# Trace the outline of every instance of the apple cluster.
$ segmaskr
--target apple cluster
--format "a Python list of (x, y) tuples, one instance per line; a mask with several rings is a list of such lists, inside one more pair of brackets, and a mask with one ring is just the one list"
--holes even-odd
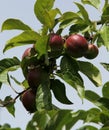
[(99, 50), (98, 52), (98, 47), (93, 44), (88, 42), (86, 39), (86, 38), (79, 34), (73, 34), (66, 37), (62, 37), (59, 35), (55, 33), (51, 33), (49, 36), (48, 47), (48, 64), (45, 63), (45, 58), (44, 56), (40, 57), (40, 59), (37, 58), (38, 53), (36, 49), (33, 44), (33, 47), (27, 48), (23, 54), (22, 59), (23, 60), (26, 58), (32, 57), (36, 56), (36, 59), (31, 61), (31, 63), (29, 64), (26, 76), (27, 82), (28, 80), (29, 89), (26, 90), (21, 96), (21, 100), (23, 104), (27, 111), (31, 112), (29, 113), (36, 111), (36, 95), (38, 86), (45, 80), (45, 77), (49, 77), (50, 80), (50, 75), (53, 75), (53, 73), (56, 68), (56, 59), (61, 56), (63, 55), (67, 55), (73, 57), (73, 58), (77, 58), (84, 57), (88, 59), (93, 59), (97, 57)]

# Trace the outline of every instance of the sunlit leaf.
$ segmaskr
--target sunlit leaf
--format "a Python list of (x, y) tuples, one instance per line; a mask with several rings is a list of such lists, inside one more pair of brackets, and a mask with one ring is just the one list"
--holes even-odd
[(24, 31), (24, 32), (14, 37), (7, 41), (7, 42), (3, 51), (4, 52), (14, 47), (21, 46), (29, 44), (33, 44), (37, 41), (40, 36), (37, 32), (31, 31)]
[(109, 82), (106, 82), (103, 86), (102, 91), (103, 97), (109, 98)]
[(105, 6), (103, 10), (102, 16), (101, 17), (102, 23), (109, 23), (109, 10), (108, 12), (109, 8), (109, 4), (105, 5)]
[(36, 107), (38, 111), (47, 110), (52, 110), (52, 105), (51, 94), (49, 86), (49, 82), (47, 78), (49, 77), (45, 77), (45, 81), (39, 85), (38, 90), (37, 88), (36, 101)]
[(14, 80), (15, 83), (21, 87), (25, 88), (29, 88), (29, 86), (27, 80), (25, 80), (22, 82), (18, 81), (16, 78), (11, 75), (10, 78)]
[[(70, 122), (71, 122), (72, 119), (71, 112), (70, 110), (59, 110), (61, 111), (57, 111), (59, 112), (49, 121), (47, 126), (46, 126), (45, 130), (54, 130), (52, 129), (57, 130), (61, 130), (63, 127), (65, 125)], [(64, 115), (64, 116), (63, 117), (63, 115)], [(73, 122), (72, 121), (72, 123), (73, 123)]]
[(50, 85), (50, 87), (53, 92), (56, 99), (62, 103), (67, 104), (73, 104), (67, 97), (66, 95), (65, 86), (60, 80), (56, 79), (57, 80), (51, 80)]
[(60, 17), (59, 22), (60, 20), (60, 26), (59, 27), (60, 29), (64, 29), (66, 27), (75, 23), (78, 23), (79, 20), (80, 24), (82, 20), (83, 22), (83, 20), (77, 13), (73, 12), (66, 12)]
[(78, 61), (79, 67), (81, 72), (87, 76), (96, 86), (101, 86), (102, 85), (102, 81), (101, 74), (98, 68), (91, 63), (89, 62), (82, 61)]
[(36, 44), (35, 45), (36, 51), (37, 49), (38, 55), (39, 57), (43, 55), (47, 54), (47, 50), (48, 42), (49, 37), (47, 35), (43, 35), (45, 36), (42, 36), (38, 39)]
[(108, 49), (106, 50), (109, 50), (109, 26), (103, 25), (100, 31), (101, 38), (102, 38), (104, 42), (104, 46)]
[(100, 5), (100, 0), (82, 0), (80, 1), (84, 4), (88, 4), (91, 5), (96, 8), (99, 9)]
[(21, 21), (17, 19), (8, 19), (3, 22), (1, 31), (8, 30), (16, 29), (19, 30), (31, 30), (31, 28), (27, 25), (25, 24)]
[(54, 5), (54, 0), (37, 0), (34, 7), (34, 11), (36, 16), (41, 23), (45, 25), (49, 28), (52, 28), (54, 25), (54, 21), (55, 23), (54, 19), (57, 14), (60, 13), (59, 9), (53, 9), (52, 11), (53, 3)]
[(87, 111), (87, 116), (85, 122), (91, 122), (98, 123), (102, 120), (100, 120), (100, 116), (101, 112), (100, 109), (96, 108), (92, 108)]
[(46, 111), (36, 112), (33, 117), (31, 121), (30, 120), (27, 126), (26, 130), (32, 130), (30, 129), (35, 130), (36, 130), (36, 126), (38, 129), (43, 129), (41, 130), (45, 129), (45, 128), (49, 121), (57, 112), (58, 111), (53, 110), (51, 111)]
[(9, 71), (13, 71), (17, 70), (20, 66), (20, 61), (15, 57), (13, 58), (6, 58), (1, 60), (0, 63), (0, 82), (4, 83), (9, 84), (9, 80), (8, 77), (9, 79), (8, 74)]
[(80, 12), (82, 16), (86, 23), (87, 24), (91, 23), (90, 22), (90, 20), (87, 12), (83, 5), (79, 4), (81, 3), (76, 3), (75, 1), (75, 3), (79, 9)]

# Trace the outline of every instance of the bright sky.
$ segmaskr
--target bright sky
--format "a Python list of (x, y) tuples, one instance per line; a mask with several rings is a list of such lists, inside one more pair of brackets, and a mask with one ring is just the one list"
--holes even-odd
[[(0, 29), (4, 20), (5, 20), (8, 18), (14, 18), (22, 20), (22, 21), (30, 26), (35, 30), (39, 30), (41, 26), (39, 22), (37, 21), (33, 11), (35, 0), (29, 0), (31, 1), (23, 0), (12, 0), (8, 1), (6, 0), (0, 0)], [(9, 123), (13, 126), (11, 127), (20, 127), (24, 130), (28, 121), (31, 119), (31, 115), (29, 115), (27, 111), (24, 108), (19, 100), (17, 100), (15, 107), (16, 107), (16, 111), (15, 118), (10, 115), (5, 108), (0, 109), (0, 124)], [(15, 48), (6, 52), (5, 54), (2, 54), (2, 50), (7, 40), (12, 37), (19, 33), (19, 31), (6, 31), (2, 33), (0, 33), (0, 59), (3, 59), (4, 57), (8, 57), (19, 56), (17, 57), (21, 58), (22, 54), (26, 47), (27, 46), (23, 47)], [(69, 106), (65, 106), (59, 103), (54, 99), (53, 102), (60, 106), (62, 108), (69, 108), (75, 110), (82, 108), (80, 109), (87, 109), (91, 107), (93, 105), (85, 100), (83, 106), (80, 99), (76, 93), (75, 90), (72, 89), (67, 85), (68, 86), (67, 91), (67, 93), (71, 101), (72, 100), (74, 103), (74, 105)], [(92, 62), (99, 67), (103, 75), (103, 82), (105, 82), (109, 80), (107, 75), (109, 75), (99, 64), (99, 62), (108, 62), (109, 56), (103, 46), (100, 50), (99, 56), (95, 59)], [(77, 10), (76, 6), (73, 5), (74, 0), (68, 0), (70, 1), (62, 0), (56, 0), (55, 7), (60, 8), (61, 12), (70, 11), (72, 10), (75, 11)], [(14, 98), (16, 95), (8, 86), (4, 85), (1, 90), (0, 93), (0, 99), (2, 99), (6, 96), (8, 95), (12, 95)], [(96, 88), (84, 75), (86, 89), (91, 89), (96, 91), (101, 94), (101, 88)], [(88, 5), (87, 8), (90, 14), (91, 19), (98, 20), (99, 20), (99, 13), (95, 10), (91, 8), (91, 10)], [(17, 75), (15, 74), (19, 80), (23, 80), (23, 76), (17, 73)], [(19, 91), (23, 90), (18, 86), (15, 85), (14, 87)], [(75, 129), (82, 124), (81, 123), (80, 121), (75, 127)], [(81, 0), (76, 0), (74, 1), (78, 2)], [(65, 33), (67, 34), (67, 30)]]

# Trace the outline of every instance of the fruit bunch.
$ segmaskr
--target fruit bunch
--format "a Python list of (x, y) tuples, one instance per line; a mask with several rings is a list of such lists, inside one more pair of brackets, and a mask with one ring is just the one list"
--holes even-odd
[(22, 68), (25, 77), (28, 83), (29, 87), (29, 89), (25, 90), (23, 94), (21, 96), (21, 100), (23, 104), (27, 111), (32, 112), (36, 111), (36, 98), (37, 90), (40, 85), (40, 84), (49, 79), (50, 81), (53, 77), (54, 71), (56, 71), (57, 67), (56, 61), (60, 56), (65, 55), (72, 56), (70, 57), (77, 58), (84, 57), (88, 59), (94, 59), (98, 54), (98, 47), (93, 44), (87, 42), (86, 38), (79, 34), (73, 34), (66, 37), (63, 37), (55, 33), (51, 33), (50, 35), (49, 33), (49, 38), (47, 46), (47, 56), (44, 56), (38, 57), (37, 44), (37, 42), (36, 41), (36, 48), (34, 44), (32, 47), (26, 49), (22, 57)]

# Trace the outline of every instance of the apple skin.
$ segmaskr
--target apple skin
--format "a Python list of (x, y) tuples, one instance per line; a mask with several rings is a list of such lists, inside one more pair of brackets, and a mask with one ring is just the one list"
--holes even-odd
[(28, 47), (30, 48), (27, 48), (24, 52), (22, 56), (22, 60), (23, 59), (26, 57), (31, 56), (31, 51), (32, 47)]
[(88, 49), (84, 56), (84, 57), (88, 59), (92, 59), (96, 58), (99, 52), (98, 47), (93, 44), (88, 44)]
[(32, 69), (31, 69), (28, 71), (27, 78), (28, 83), (31, 88), (36, 88), (36, 90), (38, 86), (48, 77), (48, 73), (43, 69), (41, 67), (37, 67)]
[(59, 57), (60, 56), (62, 52), (64, 47), (64, 43), (63, 38), (59, 35), (55, 33), (51, 33), (50, 36), (48, 46), (49, 44), (50, 50), (48, 53), (49, 57), (54, 58), (55, 57)]
[(30, 47), (25, 50), (22, 56), (22, 60), (27, 57), (29, 57), (36, 54), (38, 52), (35, 51), (34, 44), (33, 47)]
[(74, 34), (70, 35), (66, 40), (65, 45), (65, 52), (69, 55), (75, 58), (77, 58), (82, 57), (87, 50), (88, 48), (88, 44), (86, 39), (82, 36), (78, 34)]
[(50, 34), (49, 44), (51, 48), (52, 51), (62, 50), (63, 48), (63, 43), (64, 45), (62, 37), (60, 35), (53, 33)]
[(36, 98), (36, 93), (33, 89), (29, 89), (27, 90), (21, 95), (21, 99), (22, 103), (26, 110), (30, 112), (31, 113), (35, 112), (36, 110), (36, 100), (35, 102)]

